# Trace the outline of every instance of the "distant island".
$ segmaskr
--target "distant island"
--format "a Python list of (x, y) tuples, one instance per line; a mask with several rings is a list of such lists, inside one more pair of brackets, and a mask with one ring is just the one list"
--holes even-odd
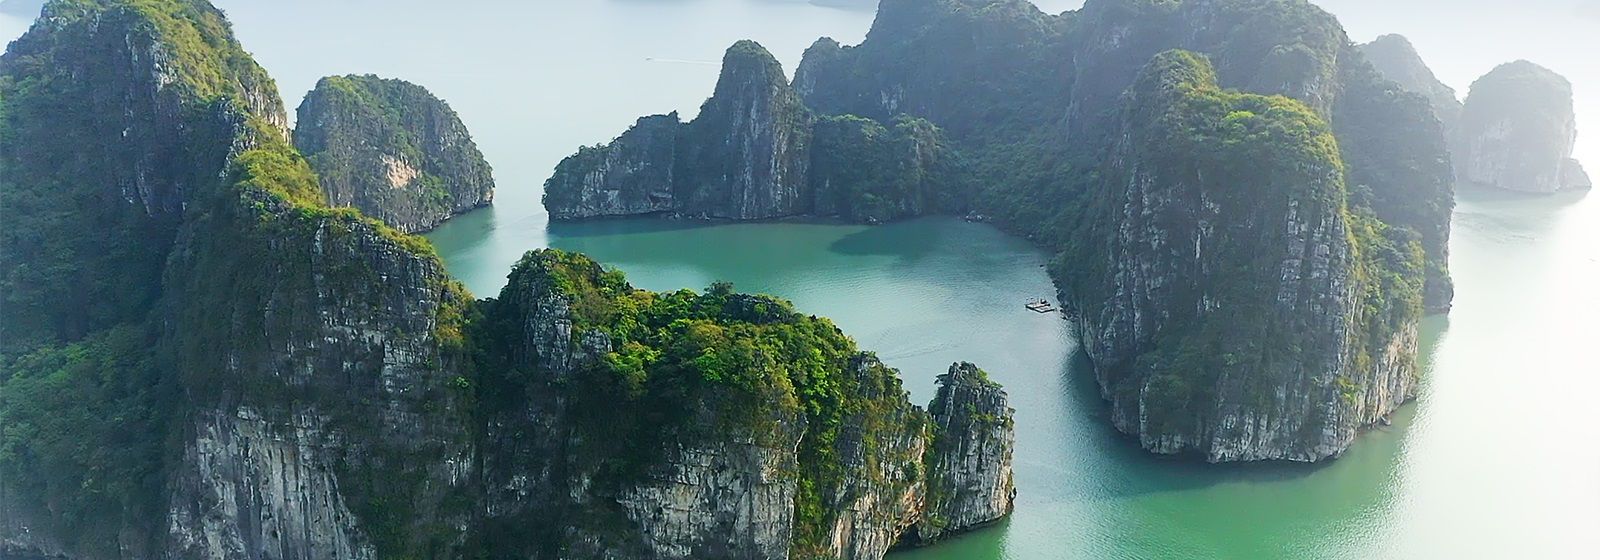
[(1571, 157), (1577, 135), (1571, 85), (1564, 77), (1532, 62), (1518, 61), (1501, 65), (1474, 83), (1465, 103), (1458, 99), (1454, 90), (1439, 82), (1408, 40), (1398, 35), (1385, 35), (1362, 47), (1364, 53), (1384, 75), (1403, 87), (1426, 97), (1446, 130), (1458, 178), (1463, 185), (1524, 192), (1545, 193), (1592, 188), (1592, 182), (1582, 165)]
[(1456, 145), (1459, 178), (1465, 184), (1539, 193), (1592, 188), (1592, 183), (1580, 163), (1571, 157), (1577, 134), (1571, 85), (1566, 78), (1532, 62), (1516, 61), (1499, 66), (1473, 83), (1463, 108), (1461, 129)]
[(429, 230), (451, 216), (490, 204), (493, 198), (494, 182), (490, 168), (455, 112), (444, 102), (416, 84), (369, 75), (323, 77), (298, 107), (298, 125), (293, 132), (293, 144), (308, 160), (332, 206), (358, 208), (363, 213), (409, 234)]

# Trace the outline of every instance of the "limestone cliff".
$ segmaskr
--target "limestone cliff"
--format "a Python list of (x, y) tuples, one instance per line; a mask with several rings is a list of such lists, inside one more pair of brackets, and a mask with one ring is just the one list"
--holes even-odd
[[(781, 558), (797, 551), (848, 558), (877, 558), (923, 515), (928, 415), (907, 402), (897, 377), (823, 319), (799, 314), (784, 302), (716, 287), (704, 294), (642, 292), (585, 257), (549, 251), (528, 256), (498, 300), (473, 301), (446, 273), (431, 246), (351, 208), (333, 208), (310, 163), (288, 144), (272, 83), (234, 40), (221, 13), (199, 0), (80, 0), (51, 2), (39, 23), (0, 60), (2, 198), (35, 209), (30, 222), (2, 221), (8, 301), (37, 311), (0, 352), (0, 556), (26, 558), (362, 559), (404, 557)], [(113, 297), (107, 311), (89, 296), (37, 302), (36, 279), (73, 274)], [(74, 251), (111, 239), (104, 255)]]
[(702, 106), (696, 120), (680, 126), (675, 115), (645, 117), (610, 145), (584, 149), (562, 162), (545, 186), (544, 202), (554, 219), (667, 212), (701, 218), (758, 219), (804, 214), (810, 207), (808, 180), (811, 117), (789, 85), (781, 67), (771, 54), (754, 41), (741, 41), (728, 48), (714, 94)]
[[(1307, 107), (1288, 99), (1221, 91), (1205, 58), (1175, 50), (1157, 56), (1128, 92), (1122, 114), (1122, 131), (1104, 172), (1110, 197), (1094, 207), (1092, 242), (1069, 252), (1065, 262), (1098, 262), (1110, 267), (1102, 273), (1068, 282), (1084, 342), (1119, 430), (1138, 435), (1144, 447), (1160, 453), (1198, 452), (1211, 461), (1279, 459), (1313, 461), (1340, 454), (1360, 427), (1393, 410), (1414, 393), (1416, 324), (1421, 308), (1421, 243), (1388, 227), (1347, 207), (1341, 163), (1331, 129)], [(1248, 169), (1229, 164), (1240, 157), (1253, 161)]]
[(607, 216), (622, 216), (671, 213), (677, 209), (675, 170), (677, 163), (677, 148), (681, 122), (675, 113), (644, 117), (610, 144), (583, 148), (559, 163), (552, 176), (545, 184), (544, 203), (554, 221)]
[(879, 222), (965, 206), (965, 199), (955, 179), (962, 172), (941, 131), (926, 120), (905, 117), (887, 125), (864, 119), (845, 117), (814, 118), (802, 104), (774, 57), (755, 42), (741, 41), (728, 49), (716, 89), (693, 122), (681, 123), (676, 114), (646, 116), (608, 145), (585, 147), (562, 161), (545, 185), (544, 204), (554, 221), (656, 213), (690, 218), (750, 220), (802, 216), (826, 216), (861, 222)]
[[(215, 182), (229, 152), (233, 124), (212, 101), (222, 91), (234, 96), (233, 105), (260, 119), (279, 135), (287, 122), (274, 83), (253, 61), (230, 54), (231, 37), (219, 11), (192, 6), (195, 25), (150, 17), (151, 7), (119, 2), (50, 3), (35, 24), (0, 56), (7, 146), (0, 181), (0, 206), (6, 209), (6, 227), (0, 233), (0, 283), (7, 311), (0, 315), (0, 350), (14, 350), (38, 343), (72, 340), (121, 323), (142, 319), (158, 299), (162, 262), (177, 232), (185, 203)], [(111, 276), (122, 280), (115, 284), (95, 282)]]
[[(499, 298), (488, 305), (485, 325), (495, 331), (481, 348), (484, 390), (499, 396), (488, 402), (484, 472), (490, 520), (482, 537), (496, 554), (568, 557), (667, 558), (763, 558), (784, 557), (879, 558), (928, 514), (925, 490), (932, 476), (964, 480), (973, 487), (1010, 487), (1010, 413), (1000, 392), (999, 406), (974, 409), (1005, 424), (987, 432), (958, 425), (948, 431), (951, 446), (986, 447), (995, 455), (985, 471), (948, 470), (925, 460), (929, 437), (929, 415), (908, 402), (895, 372), (846, 342), (831, 324), (794, 313), (783, 301), (726, 292), (652, 294), (634, 289), (583, 256), (541, 250), (525, 257)], [(844, 342), (803, 359), (788, 354), (815, 338)], [(1003, 516), (1009, 509), (956, 521), (949, 526), (955, 532)], [(958, 489), (954, 498), (982, 501)], [(529, 538), (524, 527), (548, 527)], [(632, 301), (624, 306), (600, 305), (607, 301)], [(688, 310), (688, 315), (663, 314), (671, 309)], [(768, 347), (771, 339), (791, 341)]]
[(753, 41), (739, 41), (727, 50), (716, 89), (700, 110), (700, 115), (685, 128), (680, 185), (695, 187), (680, 191), (684, 212), (704, 218), (761, 219), (798, 213), (806, 202), (803, 196), (807, 181), (811, 116), (788, 83), (781, 66), (769, 52)]
[(1420, 94), (1428, 100), (1435, 115), (1441, 123), (1447, 138), (1452, 137), (1459, 125), (1462, 108), (1462, 103), (1454, 89), (1439, 81), (1408, 39), (1400, 34), (1381, 35), (1373, 41), (1360, 46), (1361, 52), (1369, 63), (1387, 79), (1392, 81), (1408, 91)]
[(1570, 82), (1558, 74), (1529, 61), (1517, 61), (1499, 66), (1473, 83), (1464, 106), (1462, 124), (1455, 146), (1458, 176), (1465, 184), (1524, 192), (1547, 193), (1580, 187), (1572, 183), (1579, 180), (1575, 174), (1564, 173), (1577, 135)]
[(998, 520), (1012, 511), (1016, 492), (1011, 471), (1014, 437), (1011, 414), (1006, 393), (981, 370), (969, 363), (956, 363), (939, 380), (940, 388), (929, 409), (934, 425), (934, 437), (929, 460), (930, 476), (926, 511), (916, 530), (918, 540), (933, 541), (952, 528), (970, 527)]
[[(811, 214), (841, 214), (865, 221), (970, 209), (1061, 254), (1051, 274), (1087, 316), (1103, 390), (1118, 412), (1118, 426), (1159, 452), (1200, 451), (1213, 460), (1283, 459), (1312, 461), (1339, 454), (1358, 431), (1411, 396), (1414, 343), (1408, 341), (1421, 310), (1446, 312), (1454, 294), (1447, 267), (1454, 178), (1443, 125), (1426, 99), (1386, 79), (1348, 38), (1336, 18), (1304, 0), (1090, 0), (1079, 10), (1050, 16), (1024, 0), (884, 0), (865, 41), (852, 47), (824, 38), (809, 47), (791, 85), (817, 117), (811, 136), (810, 179), (849, 196), (819, 196)], [(1125, 97), (1153, 57), (1174, 48), (1204, 54), (1210, 91), (1224, 88), (1294, 99), (1236, 98), (1242, 115), (1217, 114), (1192, 103), (1173, 103), (1174, 119), (1190, 128), (1220, 133), (1257, 125), (1263, 133), (1245, 148), (1194, 148), (1186, 153), (1142, 148), (1181, 139), (1131, 136)], [(1156, 346), (1257, 331), (1272, 333), (1274, 343), (1232, 348), (1232, 359), (1253, 366), (1204, 368), (1204, 379), (1143, 399), (1126, 397), (1144, 381), (1126, 384), (1121, 371), (1143, 381), (1150, 365), (1133, 366)], [(940, 133), (936, 145), (957, 170), (920, 183), (898, 173), (922, 160), (883, 149), (881, 126), (907, 116), (927, 120)], [(1161, 179), (1155, 169), (1177, 172), (1178, 163), (1157, 158), (1176, 158), (1215, 181), (1229, 170), (1262, 169), (1260, 177), (1234, 177), (1247, 185), (1274, 184), (1280, 189), (1221, 208), (1196, 178)], [(1218, 266), (1255, 266), (1251, 258), (1280, 258), (1303, 264), (1261, 266), (1281, 274), (1271, 279), (1225, 274)], [(1212, 310), (1221, 289), (1261, 316)], [(1303, 148), (1316, 156), (1281, 169), (1261, 160)], [(1280, 205), (1290, 193), (1314, 193), (1317, 204), (1290, 211)], [(1168, 424), (1138, 421), (1140, 409), (1175, 411)], [(1308, 139), (1270, 135), (1281, 127), (1307, 131)], [(825, 157), (835, 143), (851, 147), (850, 157)], [(1177, 247), (1176, 238), (1202, 243), (1199, 248)], [(1151, 221), (1144, 209), (1173, 218)], [(1209, 377), (1227, 368), (1232, 378)]]
[[(470, 496), (475, 468), (461, 334), (467, 297), (431, 252), (358, 214), (298, 204), (264, 192), (247, 190), (216, 202), (209, 215), (185, 229), (168, 269), (172, 325), (167, 337), (175, 347), (189, 414), (173, 428), (184, 435), (181, 453), (168, 464), (167, 554), (193, 558), (261, 558), (265, 549), (285, 558), (378, 558), (420, 550), (455, 550), (464, 544), (461, 530), (471, 517)], [(241, 184), (282, 175), (254, 167), (264, 148), (245, 153), (229, 174)], [(306, 189), (315, 194), (315, 182), (302, 160), (299, 164)]]
[(160, 333), (165, 311), (165, 266), (196, 204), (217, 195), (219, 178), (237, 155), (260, 142), (284, 142), (284, 113), (272, 80), (238, 47), (221, 12), (202, 2), (50, 2), (34, 25), (0, 57), (0, 120), (6, 133), (0, 137), (0, 202), (8, 215), (0, 226), (0, 288), (7, 311), (0, 318), (0, 489), (0, 545), (8, 555), (34, 553), (91, 558), (157, 556), (163, 548), (165, 442), (177, 417), (173, 362)]
[(324, 77), (299, 105), (297, 126), (294, 132), (294, 146), (310, 160), (331, 206), (355, 208), (403, 232), (427, 231), (453, 215), (489, 204), (495, 191), (492, 173), (461, 120), (448, 105), (417, 84), (369, 75)]

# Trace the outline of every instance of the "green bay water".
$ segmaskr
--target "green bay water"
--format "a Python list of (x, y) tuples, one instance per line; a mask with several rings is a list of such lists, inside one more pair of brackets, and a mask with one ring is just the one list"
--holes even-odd
[(1574, 195), (1543, 198), (1464, 193), (1456, 214), (1452, 264), (1459, 288), (1453, 314), (1425, 321), (1421, 359), (1427, 374), (1419, 400), (1394, 414), (1394, 424), (1367, 432), (1343, 458), (1322, 465), (1213, 465), (1151, 457), (1109, 427), (1086, 360), (1078, 350), (1067, 320), (1023, 309), (1025, 299), (1053, 294), (1040, 251), (989, 226), (947, 218), (926, 218), (876, 227), (806, 223), (713, 224), (657, 219), (632, 219), (549, 225), (541, 216), (495, 210), (463, 215), (430, 235), (452, 271), (477, 294), (493, 295), (524, 250), (547, 246), (582, 252), (627, 272), (635, 286), (656, 290), (703, 287), (716, 279), (790, 299), (803, 311), (830, 317), (861, 344), (901, 371), (914, 402), (931, 399), (935, 377), (954, 360), (974, 361), (1007, 387), (1017, 414), (1017, 510), (1009, 521), (937, 546), (893, 554), (895, 560), (1082, 558), (1584, 558), (1600, 545), (1600, 453), (1595, 450), (1600, 363), (1595, 353), (1600, 294), (1600, 202)]
[[(494, 168), (499, 188), (495, 207), (458, 217), (430, 235), (451, 270), (479, 296), (494, 296), (523, 251), (550, 246), (583, 251), (628, 273), (633, 284), (651, 289), (701, 288), (717, 279), (788, 298), (807, 312), (830, 317), (861, 344), (900, 369), (915, 402), (931, 399), (934, 377), (955, 360), (974, 361), (1007, 386), (1017, 413), (1017, 511), (1009, 521), (937, 546), (893, 555), (894, 560), (1229, 558), (1588, 558), (1600, 549), (1600, 196), (1543, 198), (1463, 193), (1455, 218), (1452, 264), (1458, 291), (1454, 313), (1425, 323), (1425, 380), (1419, 400), (1396, 413), (1393, 424), (1364, 435), (1345, 457), (1325, 465), (1207, 465), (1152, 457), (1112, 430), (1066, 320), (1024, 310), (1023, 301), (1053, 294), (1039, 250), (986, 226), (937, 217), (876, 227), (795, 223), (709, 225), (647, 219), (550, 226), (539, 205), (540, 184), (575, 146), (608, 141), (640, 115), (678, 110), (689, 119), (713, 86), (722, 49), (741, 37), (759, 40), (792, 72), (804, 48), (821, 35), (856, 44), (872, 22), (870, 0), (588, 0), (573, 2), (394, 0), (219, 0), (245, 45), (276, 79), (290, 108), (324, 75), (372, 72), (424, 84), (456, 108)], [(1526, 56), (1551, 65), (1575, 78), (1581, 122), (1593, 122), (1595, 65), (1582, 63), (1595, 19), (1567, 18), (1524, 29), (1499, 26), (1490, 9), (1452, 12), (1443, 0), (1426, 1), (1451, 14), (1479, 14), (1483, 23), (1394, 15), (1386, 2), (1326, 0), (1360, 39), (1395, 31), (1411, 34), (1426, 56), (1473, 56), (1434, 64), (1458, 90), (1498, 61)], [(0, 14), (0, 36), (15, 37), (27, 22)], [(1050, 12), (1076, 7), (1079, 0), (1035, 0)], [(1527, 11), (1561, 0), (1540, 0), (1504, 9)], [(1594, 169), (1594, 141), (1579, 148)], [(1481, 41), (1520, 33), (1516, 41)]]

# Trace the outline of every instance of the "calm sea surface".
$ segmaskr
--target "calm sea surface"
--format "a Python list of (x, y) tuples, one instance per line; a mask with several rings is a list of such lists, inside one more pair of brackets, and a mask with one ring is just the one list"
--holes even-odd
[[(650, 289), (700, 288), (717, 279), (791, 299), (804, 311), (831, 317), (861, 344), (901, 370), (916, 402), (931, 399), (934, 377), (955, 359), (977, 362), (1008, 388), (1017, 413), (1018, 509), (1008, 522), (935, 547), (893, 555), (897, 559), (1371, 558), (1573, 558), (1600, 551), (1600, 231), (1600, 198), (1566, 195), (1547, 199), (1463, 192), (1455, 218), (1452, 264), (1459, 295), (1454, 313), (1426, 321), (1423, 358), (1428, 374), (1420, 399), (1397, 414), (1393, 425), (1368, 433), (1341, 459), (1322, 466), (1266, 465), (1213, 466), (1152, 458), (1108, 427), (1088, 369), (1065, 320), (1023, 310), (1024, 299), (1052, 295), (1042, 252), (986, 226), (937, 217), (875, 227), (797, 223), (710, 225), (647, 219), (550, 226), (539, 203), (540, 185), (558, 160), (580, 145), (607, 141), (641, 114), (678, 110), (691, 117), (715, 82), (721, 50), (740, 37), (760, 40), (792, 71), (804, 47), (821, 34), (857, 43), (871, 22), (871, 10), (783, 0), (664, 0), (476, 3), (358, 0), (339, 2), (222, 1), (245, 44), (277, 79), (291, 108), (321, 75), (370, 72), (423, 83), (458, 109), (494, 168), (500, 187), (495, 207), (457, 218), (430, 235), (452, 271), (480, 296), (496, 295), (512, 263), (526, 250), (547, 246), (582, 251), (627, 272), (634, 285)], [(21, 32), (21, 20), (0, 15), (0, 32), (8, 38)], [(1054, 12), (1077, 2), (1040, 2)]]

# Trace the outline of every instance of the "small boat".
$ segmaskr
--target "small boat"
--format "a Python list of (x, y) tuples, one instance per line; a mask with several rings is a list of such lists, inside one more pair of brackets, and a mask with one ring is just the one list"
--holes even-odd
[(1045, 299), (1040, 299), (1038, 300), (1031, 300), (1024, 306), (1028, 309), (1040, 313), (1047, 313), (1056, 311), (1055, 307)]

